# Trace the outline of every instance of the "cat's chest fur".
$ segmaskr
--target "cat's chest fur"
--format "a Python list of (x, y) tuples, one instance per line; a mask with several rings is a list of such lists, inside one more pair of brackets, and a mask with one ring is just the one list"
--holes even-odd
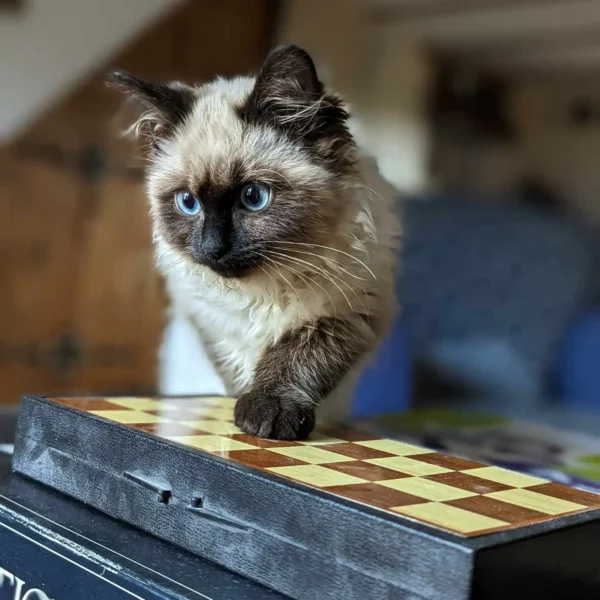
[(210, 274), (203, 280), (186, 277), (184, 273), (170, 270), (166, 277), (174, 312), (185, 316), (197, 329), (209, 355), (223, 378), (229, 393), (239, 394), (250, 383), (257, 363), (264, 351), (273, 344), (287, 331), (303, 323), (308, 307), (313, 314), (321, 308), (314, 305), (314, 299), (307, 304), (295, 295), (282, 288), (265, 286), (253, 288), (235, 285), (228, 286), (226, 282), (211, 280)]

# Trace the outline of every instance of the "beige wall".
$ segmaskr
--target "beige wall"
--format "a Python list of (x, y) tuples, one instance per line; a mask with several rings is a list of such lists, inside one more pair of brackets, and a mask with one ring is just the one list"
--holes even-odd
[(18, 134), (28, 123), (74, 86), (136, 34), (154, 22), (170, 9), (180, 4), (183, 0), (29, 0), (23, 14), (3, 15), (0, 19), (0, 118), (0, 142)]
[(594, 99), (600, 108), (600, 83), (553, 79), (516, 81), (510, 97), (509, 107), (517, 132), (516, 139), (507, 143), (494, 143), (469, 146), (449, 140), (435, 140), (436, 156), (441, 157), (439, 173), (442, 187), (478, 193), (485, 199), (492, 201), (501, 199), (502, 195), (496, 193), (510, 191), (526, 177), (533, 177), (561, 196), (571, 210), (587, 219), (600, 222), (600, 121), (585, 128), (574, 125), (569, 117), (570, 104), (582, 95)]
[(429, 149), (429, 133), (424, 112), (429, 72), (429, 65), (417, 41), (409, 35), (399, 35), (368, 24), (356, 0), (289, 0), (286, 4), (280, 38), (282, 42), (292, 42), (304, 47), (313, 55), (326, 81), (345, 95), (360, 123), (364, 144), (377, 156), (383, 175), (402, 191), (413, 192), (422, 190), (428, 183)]
[(600, 83), (554, 81), (525, 83), (518, 85), (514, 99), (514, 112), (521, 129), (520, 150), (524, 170), (535, 174), (565, 196), (575, 210), (595, 220), (600, 222), (600, 122), (584, 128), (575, 126), (569, 119), (569, 107), (572, 101), (583, 94), (596, 100), (600, 107)]
[(593, 221), (600, 222), (600, 121), (588, 127), (578, 127), (569, 120), (569, 110), (572, 102), (583, 95), (597, 100), (600, 107), (600, 83), (578, 82), (571, 80), (550, 79), (516, 83), (512, 96), (511, 106), (518, 133), (517, 139), (509, 145), (494, 145), (480, 152), (471, 172), (471, 186), (480, 191), (495, 191), (509, 189), (524, 176), (533, 176), (561, 195), (573, 212)]

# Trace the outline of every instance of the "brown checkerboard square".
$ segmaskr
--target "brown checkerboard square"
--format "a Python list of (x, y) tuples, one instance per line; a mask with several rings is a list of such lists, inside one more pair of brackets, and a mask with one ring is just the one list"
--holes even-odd
[(397, 479), (410, 476), (402, 474), (402, 473), (374, 465), (370, 465), (361, 461), (356, 461), (352, 462), (346, 462), (323, 465), (328, 468), (372, 482), (393, 479)]
[(586, 506), (597, 506), (600, 502), (600, 495), (554, 483), (547, 483), (529, 487), (528, 490), (535, 492)]
[(351, 443), (341, 443), (337, 444), (320, 445), (321, 448), (332, 451), (357, 460), (363, 460), (390, 457), (388, 456), (394, 456), (389, 453), (377, 450)]
[(473, 492), (477, 494), (484, 494), (511, 489), (507, 485), (500, 483), (482, 479), (463, 472), (450, 472), (426, 476), (425, 479), (429, 479), (440, 483), (444, 483), (450, 486)]
[(406, 506), (418, 504), (426, 502), (423, 498), (389, 488), (382, 488), (375, 483), (364, 483), (329, 487), (326, 491), (365, 504), (385, 509), (393, 507)]
[(430, 453), (428, 454), (422, 454), (414, 455), (413, 458), (417, 460), (456, 471), (477, 468), (482, 464), (471, 461), (438, 453)]
[(379, 439), (379, 437), (350, 427), (334, 427), (320, 426), (316, 428), (318, 432), (324, 435), (332, 438), (336, 438), (350, 442), (359, 442)]
[(261, 449), (255, 450), (245, 450), (229, 451), (228, 458), (252, 467), (267, 469), (273, 467), (296, 466), (308, 464), (304, 462), (287, 456)]
[(58, 398), (52, 400), (60, 405), (76, 409), (85, 412), (97, 410), (117, 410), (115, 409), (128, 410), (126, 408), (118, 406), (104, 399), (88, 398)]
[(473, 496), (447, 502), (447, 504), (478, 514), (501, 520), (510, 523), (518, 523), (522, 522), (533, 523), (546, 519), (546, 514), (527, 508), (518, 506), (504, 502), (485, 496)]

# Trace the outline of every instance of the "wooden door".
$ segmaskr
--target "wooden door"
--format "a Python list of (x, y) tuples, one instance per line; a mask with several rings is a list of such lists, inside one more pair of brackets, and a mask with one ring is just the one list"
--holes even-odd
[(0, 400), (13, 400), (30, 385), (35, 390), (56, 389), (60, 375), (54, 351), (62, 333), (70, 330), (75, 273), (71, 266), (78, 249), (78, 218), (79, 182), (68, 174), (42, 164), (31, 164), (5, 157), (0, 176), (0, 354)]
[(160, 280), (155, 271), (141, 165), (130, 144), (118, 141), (122, 97), (106, 88), (105, 79), (109, 68), (118, 67), (155, 80), (176, 79), (201, 82), (220, 74), (228, 75), (253, 71), (258, 67), (273, 38), (273, 1), (267, 0), (198, 0), (189, 2), (135, 42), (54, 107), (9, 147), (0, 149), (0, 402), (16, 402), (22, 393), (146, 393), (155, 389), (157, 352), (164, 320), (165, 297)]

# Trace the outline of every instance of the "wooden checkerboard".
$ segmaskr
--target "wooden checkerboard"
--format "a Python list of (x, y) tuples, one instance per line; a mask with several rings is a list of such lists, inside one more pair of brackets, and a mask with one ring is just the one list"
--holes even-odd
[(377, 437), (354, 429), (318, 427), (309, 441), (299, 442), (265, 440), (244, 434), (233, 423), (233, 409), (236, 399), (219, 397), (175, 398), (55, 398), (51, 401), (152, 435), (308, 486), (321, 489), (329, 494), (436, 527), (458, 535), (469, 537), (518, 528), (600, 508), (600, 496), (550, 482), (546, 480), (442, 454), (395, 440)]

